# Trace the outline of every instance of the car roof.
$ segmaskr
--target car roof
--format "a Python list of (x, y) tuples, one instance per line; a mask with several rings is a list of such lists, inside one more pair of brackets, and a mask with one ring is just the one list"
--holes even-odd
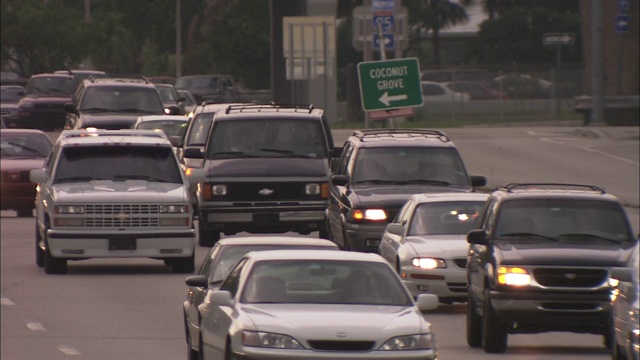
[(242, 104), (238, 105), (230, 105), (225, 108), (224, 111), (218, 111), (216, 114), (216, 119), (257, 118), (265, 118), (269, 119), (286, 117), (287, 118), (300, 118), (317, 119), (318, 117), (322, 117), (324, 111), (311, 105), (267, 104)]
[(594, 200), (604, 200), (620, 202), (614, 195), (606, 193), (605, 189), (594, 185), (563, 183), (511, 183), (502, 186), (492, 193), (503, 199), (556, 199), (560, 198), (571, 199)]
[(386, 263), (386, 260), (376, 253), (367, 253), (348, 251), (322, 250), (315, 250), (311, 251), (297, 249), (293, 250), (288, 249), (286, 250), (278, 250), (258, 251), (249, 253), (247, 256), (257, 261), (270, 260), (325, 260), (348, 261), (360, 261)]
[(438, 130), (426, 129), (364, 129), (357, 130), (348, 138), (357, 146), (363, 148), (374, 147), (372, 148), (383, 147), (432, 147), (455, 148), (455, 146), (443, 131)]
[(86, 86), (112, 86), (116, 85), (121, 86), (131, 86), (146, 87), (155, 88), (155, 84), (151, 82), (143, 76), (115, 76), (106, 77), (88, 78), (84, 80)]
[(75, 79), (72, 74), (65, 72), (63, 73), (41, 73), (32, 75), (31, 78), (49, 77), (53, 77), (68, 78)]
[(419, 203), (436, 202), (461, 201), (485, 201), (489, 198), (490, 194), (486, 193), (476, 192), (448, 192), (444, 193), (420, 193), (412, 195), (415, 201)]
[(48, 136), (45, 132), (37, 129), (10, 129), (6, 128), (1, 130), (2, 135), (3, 134), (35, 134)]
[(187, 116), (181, 115), (142, 115), (144, 116), (139, 116), (136, 121), (138, 122), (151, 121), (180, 121), (187, 122), (188, 120)]
[(64, 146), (71, 145), (96, 145), (100, 144), (104, 145), (109, 144), (144, 145), (165, 146), (172, 147), (164, 132), (155, 130), (127, 129), (122, 130), (65, 130), (61, 132), (58, 138), (58, 142)]
[(224, 238), (218, 241), (219, 246), (250, 245), (306, 245), (318, 247), (321, 246), (329, 248), (339, 248), (333, 241), (323, 239), (297, 236), (267, 235), (257, 235), (255, 236), (239, 236)]

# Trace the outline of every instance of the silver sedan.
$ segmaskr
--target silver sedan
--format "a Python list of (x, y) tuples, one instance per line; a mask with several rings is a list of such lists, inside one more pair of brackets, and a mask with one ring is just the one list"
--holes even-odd
[(395, 220), (387, 225), (379, 246), (379, 252), (397, 271), (413, 296), (426, 293), (438, 295), (440, 303), (465, 302), (467, 298), (467, 283), (466, 262), (468, 253), (467, 232), (476, 226), (479, 215), (487, 200), (489, 194), (477, 193), (425, 193), (416, 194), (409, 198), (399, 212)]
[(209, 293), (200, 308), (203, 315), (201, 326), (203, 346), (201, 354), (204, 360), (224, 359), (437, 359), (437, 349), (430, 323), (425, 320), (421, 311), (437, 308), (437, 298), (432, 295), (421, 295), (415, 302), (389, 264), (377, 254), (326, 250), (275, 250), (248, 253), (234, 268), (218, 290)]

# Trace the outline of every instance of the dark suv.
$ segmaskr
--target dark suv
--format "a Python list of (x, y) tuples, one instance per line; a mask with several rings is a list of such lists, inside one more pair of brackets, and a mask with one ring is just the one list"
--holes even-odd
[(472, 347), (483, 347), (487, 353), (500, 353), (506, 351), (508, 334), (556, 331), (603, 334), (607, 348), (612, 346), (609, 316), (611, 311), (609, 278), (612, 268), (630, 266), (633, 248), (637, 241), (625, 210), (618, 199), (601, 188), (589, 185), (513, 183), (504, 186), (491, 194), (480, 220), (480, 228), (471, 231), (466, 235), (470, 245), (467, 265), (468, 281), (467, 342)]
[(457, 148), (444, 133), (438, 130), (420, 129), (368, 129), (355, 131), (347, 140), (343, 147), (342, 155), (335, 165), (331, 183), (331, 193), (327, 217), (330, 222), (330, 238), (344, 249), (366, 252), (377, 252), (379, 243), (388, 222), (395, 218), (396, 214), (409, 197), (415, 193), (436, 192), (469, 192), (486, 184), (486, 178), (482, 176), (469, 176)]
[(71, 102), (64, 105), (67, 113), (65, 129), (85, 129), (91, 127), (109, 130), (127, 129), (132, 127), (139, 116), (148, 115), (177, 114), (180, 110), (176, 107), (171, 109), (165, 109), (155, 85), (143, 77), (128, 77), (114, 78), (109, 77), (105, 78), (92, 78), (82, 81)]
[(63, 129), (65, 122), (65, 113), (64, 104), (70, 101), (76, 88), (76, 83), (74, 77), (69, 73), (51, 74), (50, 73), (32, 75), (27, 83), (24, 93), (25, 95), (18, 104), (18, 127), (25, 128), (33, 128), (43, 130), (48, 130)]
[(279, 233), (291, 231), (303, 234), (319, 231), (321, 237), (327, 237), (325, 214), (329, 193), (330, 159), (335, 153), (332, 135), (323, 110), (312, 106), (280, 105), (275, 104), (263, 105), (246, 104), (230, 106), (213, 114), (204, 151), (200, 145), (184, 148), (184, 157), (204, 159), (204, 168), (192, 170), (206, 172), (206, 180), (198, 186), (197, 195), (199, 242), (201, 246), (211, 246), (220, 239), (220, 233), (231, 235), (239, 232), (262, 233)]

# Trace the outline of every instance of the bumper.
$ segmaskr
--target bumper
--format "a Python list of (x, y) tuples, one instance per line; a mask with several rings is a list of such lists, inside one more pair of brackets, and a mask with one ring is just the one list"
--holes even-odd
[(466, 302), (467, 296), (467, 277), (466, 272), (458, 268), (452, 269), (442, 269), (427, 271), (420, 271), (403, 269), (403, 274), (402, 279), (414, 298), (421, 294), (432, 294), (437, 295), (441, 302), (455, 301), (460, 302)]
[(116, 234), (83, 234), (63, 232), (49, 229), (47, 235), (47, 240), (50, 251), (53, 257), (72, 259), (95, 258), (131, 258), (146, 257), (155, 258), (188, 257), (193, 256), (195, 244), (195, 230), (185, 232), (165, 233), (152, 234), (132, 233), (124, 235), (120, 233)]
[(361, 252), (378, 252), (378, 247), (383, 234), (387, 226), (386, 222), (381, 224), (345, 224), (346, 229), (345, 230), (346, 237), (345, 241), (347, 244), (349, 250)]
[(233, 207), (215, 208), (200, 204), (198, 208), (199, 218), (206, 230), (214, 230), (230, 234), (243, 231), (252, 232), (285, 232), (289, 231), (302, 232), (318, 231), (325, 226), (325, 205), (282, 207)]
[(432, 350), (402, 351), (381, 351), (353, 352), (325, 351), (327, 352), (308, 350), (294, 350), (272, 349), (244, 347), (241, 353), (234, 353), (234, 358), (241, 360), (259, 359), (298, 360), (302, 359), (309, 360), (338, 359), (344, 360), (355, 359), (401, 360), (417, 359), (424, 360), (432, 360), (436, 359), (436, 353)]

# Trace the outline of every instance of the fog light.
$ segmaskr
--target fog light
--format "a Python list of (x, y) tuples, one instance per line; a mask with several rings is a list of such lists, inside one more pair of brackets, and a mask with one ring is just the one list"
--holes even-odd
[(376, 249), (379, 245), (380, 240), (376, 239), (369, 239), (364, 241), (367, 247), (376, 247)]
[(427, 292), (429, 289), (430, 288), (426, 285), (418, 285), (417, 287), (419, 291), (423, 292)]

